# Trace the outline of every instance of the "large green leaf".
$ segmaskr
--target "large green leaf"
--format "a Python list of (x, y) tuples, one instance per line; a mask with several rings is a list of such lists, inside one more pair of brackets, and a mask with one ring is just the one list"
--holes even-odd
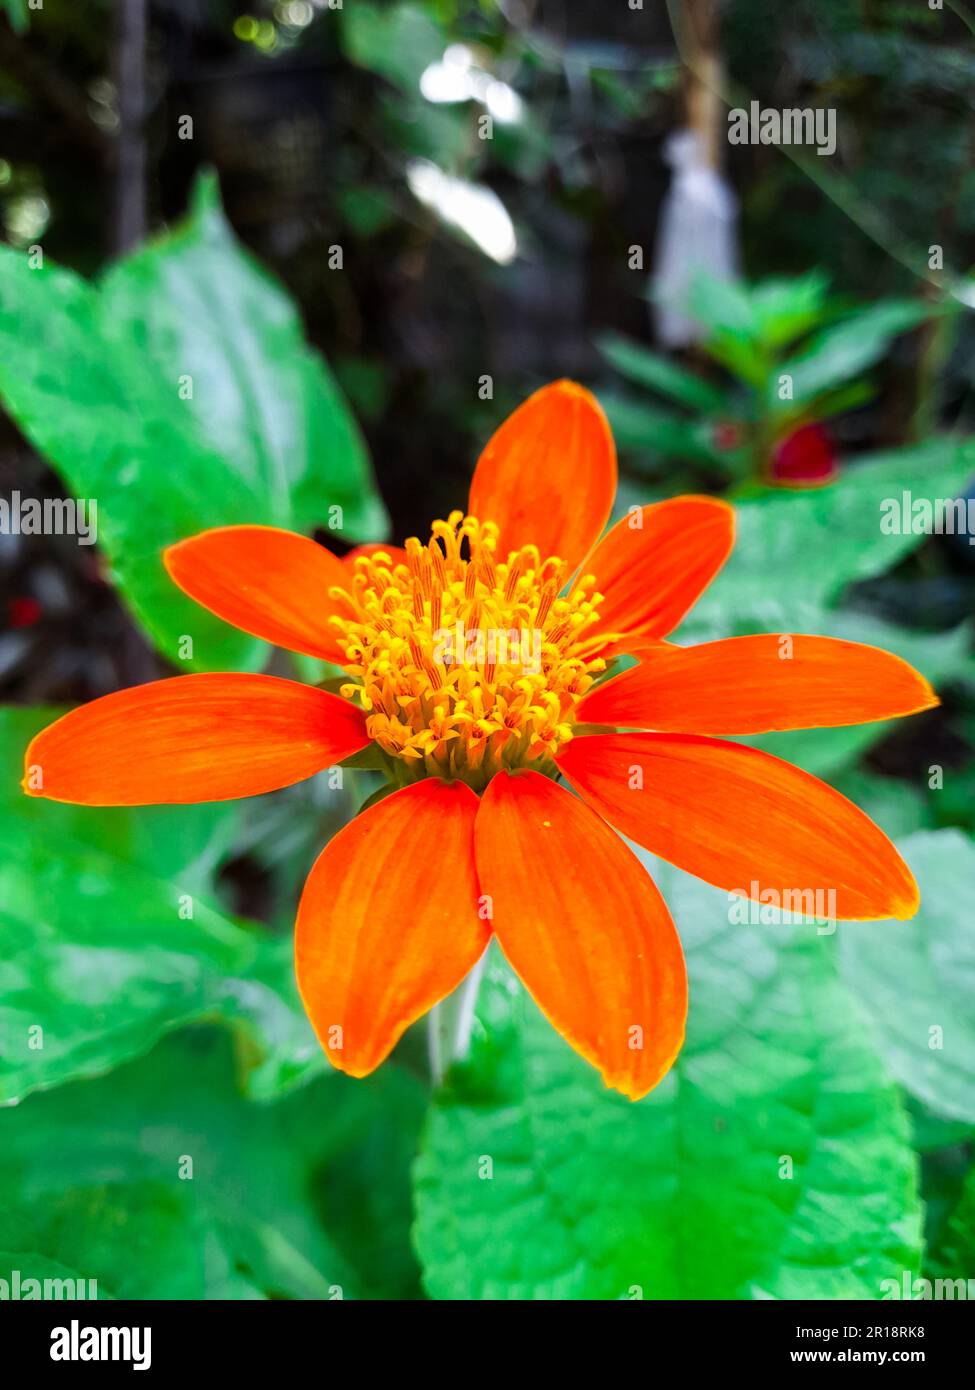
[(146, 370), (143, 382), (133, 389), (131, 379), (143, 362), (135, 344), (128, 364), (119, 363), (104, 341), (97, 290), (73, 273), (50, 265), (32, 270), (24, 254), (0, 246), (0, 395), (7, 410), (37, 449), (48, 458), (73, 494), (97, 503), (98, 539), (127, 601), (161, 649), (174, 659), (179, 655), (178, 641), (184, 634), (194, 636), (196, 664), (231, 667), (257, 664), (263, 650), (253, 641), (206, 614), (177, 591), (163, 569), (160, 553), (165, 545), (206, 526), (251, 520), (251, 502), (230, 461), (205, 451), (192, 434), (187, 411), (178, 409), (175, 381), (159, 382)]
[[(35, 1096), (0, 1113), (0, 1204), (5, 1262), (30, 1273), (36, 1260), (55, 1262), (98, 1282), (100, 1293), (116, 1297), (202, 1298), (411, 1296), (417, 1277), (408, 1252), (408, 1162), (423, 1108), (423, 1089), (393, 1065), (369, 1082), (352, 1082), (335, 1074), (271, 1107), (243, 1101), (236, 1092), (232, 1051), (225, 1036), (209, 1030), (172, 1036), (141, 1061), (118, 1068), (109, 1077), (65, 1086), (54, 1095)], [(348, 1211), (336, 1210), (331, 1194), (336, 1183), (356, 1199), (354, 1232)]]
[(298, 1000), (292, 976), (290, 939), (240, 925), (214, 905), (212, 876), (236, 823), (237, 808), (224, 806), (92, 809), (58, 805), (22, 796), (17, 786), (23, 746), (52, 711), (0, 711), (0, 1032), (0, 1099), (9, 1101), (80, 1076), (94, 1075), (147, 1050), (164, 1032), (189, 1021), (217, 1015), (240, 1028), (254, 1094), (273, 1095), (324, 1069), (324, 1061)]
[(692, 991), (687, 1044), (673, 1071), (649, 1097), (635, 1105), (603, 1087), (597, 1074), (569, 1050), (498, 960), (489, 971), (470, 1060), (454, 1068), (432, 1111), (415, 1176), (418, 1208), (417, 1242), (427, 1288), (434, 1297), (474, 1299), (765, 1298), (880, 1298), (882, 1281), (918, 1264), (920, 1219), (906, 1117), (866, 1038), (863, 1017), (837, 977), (829, 945), (810, 927), (730, 925), (728, 896), (664, 867), (658, 875), (685, 942)]
[(975, 892), (975, 846), (958, 830), (920, 831), (900, 844), (921, 888), (921, 907), (917, 918), (905, 923), (863, 923), (841, 930), (841, 953), (844, 975), (869, 1014), (873, 1035), (892, 1073), (935, 1114), (951, 1119), (975, 1123), (975, 1019), (971, 1005), (975, 995), (975, 940), (968, 907)]
[(17, 1252), (0, 1249), (0, 1278), (6, 1281), (10, 1289), (17, 1288), (20, 1294), (9, 1293), (11, 1298), (39, 1298), (43, 1295), (27, 1283), (36, 1279), (44, 1288), (43, 1297), (47, 1299), (103, 1299), (111, 1297), (97, 1287), (97, 1281), (89, 1287), (88, 1277), (81, 1272), (28, 1250)]
[(928, 443), (872, 456), (845, 469), (836, 484), (802, 492), (771, 491), (736, 502), (737, 538), (731, 559), (692, 613), (692, 621), (730, 628), (733, 623), (754, 623), (752, 630), (803, 631), (809, 611), (833, 604), (850, 583), (886, 571), (924, 541), (924, 534), (887, 535), (881, 528), (883, 501), (909, 491), (916, 497), (951, 499), (958, 494), (975, 469), (975, 455), (970, 444), (935, 438)]
[[(324, 359), (308, 348), (294, 304), (279, 284), (239, 246), (222, 211), (214, 178), (205, 176), (198, 180), (191, 217), (174, 233), (144, 248), (111, 269), (101, 283), (102, 321), (121, 358), (134, 342), (139, 345), (140, 369), (160, 381), (174, 383), (185, 373), (193, 378), (193, 395), (185, 404), (195, 432), (210, 450), (230, 460), (242, 483), (265, 511), (258, 519), (303, 530), (326, 528), (352, 540), (371, 539), (386, 526), (386, 513), (374, 490), (365, 442)], [(330, 508), (342, 509), (341, 524), (332, 525)]]
[(0, 398), (26, 436), (51, 462), (75, 496), (98, 502), (98, 537), (126, 601), (166, 657), (187, 660), (181, 638), (193, 638), (191, 665), (210, 670), (256, 665), (267, 649), (185, 600), (166, 575), (160, 556), (164, 546), (207, 527), (244, 522), (275, 524), (307, 531), (341, 522), (345, 539), (370, 540), (385, 526), (385, 512), (372, 486), (365, 448), (352, 416), (324, 362), (306, 346), (292, 302), (238, 245), (221, 211), (213, 180), (199, 182), (191, 216), (181, 227), (118, 264), (96, 285), (53, 265), (33, 269), (27, 254), (0, 247)]

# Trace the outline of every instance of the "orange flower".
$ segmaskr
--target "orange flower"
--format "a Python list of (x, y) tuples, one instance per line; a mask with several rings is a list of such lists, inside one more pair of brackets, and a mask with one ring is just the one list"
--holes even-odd
[[(919, 903), (914, 879), (891, 843), (859, 809), (820, 781), (776, 758), (721, 736), (875, 720), (916, 712), (938, 702), (926, 680), (898, 658), (871, 647), (820, 637), (748, 636), (685, 649), (664, 641), (719, 570), (733, 544), (733, 510), (709, 497), (682, 497), (634, 510), (601, 540), (616, 488), (615, 450), (603, 411), (584, 388), (561, 381), (535, 393), (499, 428), (477, 463), (468, 506), (402, 549), (371, 546), (341, 561), (308, 538), (261, 526), (227, 527), (186, 539), (165, 552), (167, 569), (180, 588), (222, 619), (282, 647), (339, 663), (348, 675), (339, 694), (260, 674), (196, 674), (164, 680), (108, 696), (67, 714), (36, 737), (27, 752), (27, 792), (88, 805), (190, 802), (249, 796), (291, 784), (377, 744), (396, 788), (352, 821), (322, 850), (304, 888), (296, 923), (296, 971), (304, 1006), (332, 1064), (357, 1077), (378, 1067), (407, 1027), (458, 985), (480, 958), (492, 934), (550, 1022), (611, 1086), (639, 1099), (666, 1074), (683, 1043), (687, 998), (684, 962), (675, 926), (656, 887), (611, 825), (657, 855), (725, 890), (759, 894), (833, 890), (837, 918), (910, 917)], [(601, 682), (609, 656), (628, 650), (640, 664)], [(556, 783), (560, 772), (578, 790), (577, 798)]]

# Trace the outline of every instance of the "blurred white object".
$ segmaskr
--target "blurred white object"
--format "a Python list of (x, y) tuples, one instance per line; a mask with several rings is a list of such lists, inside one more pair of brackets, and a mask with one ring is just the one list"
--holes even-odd
[(431, 162), (423, 159), (414, 159), (407, 164), (406, 177), (411, 191), (418, 200), (437, 214), (443, 222), (460, 230), (487, 255), (499, 264), (506, 265), (514, 260), (518, 249), (515, 229), (504, 204), (490, 188), (453, 177)]
[(717, 279), (731, 280), (737, 278), (739, 262), (737, 240), (737, 201), (727, 182), (707, 162), (699, 138), (692, 130), (679, 130), (668, 138), (664, 155), (674, 172), (662, 206), (651, 280), (656, 337), (666, 347), (683, 347), (704, 337), (703, 328), (686, 314), (687, 295), (694, 277), (702, 271)]
[(466, 45), (454, 44), (448, 47), (440, 61), (429, 64), (422, 73), (420, 80), (420, 90), (425, 99), (433, 103), (455, 103), (477, 99), (500, 124), (514, 124), (521, 120), (523, 109), (520, 97), (508, 84), (496, 78), (477, 64), (474, 51)]

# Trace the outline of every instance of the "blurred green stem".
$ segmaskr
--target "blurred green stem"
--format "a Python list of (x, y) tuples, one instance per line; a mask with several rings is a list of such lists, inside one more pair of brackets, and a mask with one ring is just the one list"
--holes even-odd
[(436, 1086), (442, 1084), (446, 1071), (453, 1062), (463, 1060), (468, 1053), (478, 994), (484, 970), (487, 950), (481, 957), (458, 988), (433, 1008), (428, 1015), (428, 1052), (431, 1077)]
[(941, 402), (940, 385), (946, 365), (957, 338), (959, 315), (945, 314), (931, 319), (922, 329), (923, 334), (917, 373), (916, 404), (910, 427), (911, 438), (922, 441), (937, 429)]

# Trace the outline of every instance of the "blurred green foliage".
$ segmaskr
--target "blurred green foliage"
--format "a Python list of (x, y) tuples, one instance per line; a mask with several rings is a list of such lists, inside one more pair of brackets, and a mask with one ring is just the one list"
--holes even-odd
[(301, 531), (322, 528), (349, 542), (380, 539), (388, 523), (358, 427), (324, 361), (305, 346), (296, 312), (281, 289), (239, 249), (223, 217), (214, 181), (208, 177), (199, 180), (192, 216), (184, 225), (114, 266), (96, 285), (9, 248), (0, 248), (0, 393), (13, 418), (58, 470), (74, 495), (99, 501), (100, 539), (121, 591), (165, 657), (204, 670), (250, 667), (266, 659), (260, 644), (211, 618), (176, 591), (162, 565), (162, 548), (208, 527), (258, 520)]
[[(32, 141), (36, 109), (92, 149), (113, 139), (118, 102), (104, 62), (108, 5), (48, 2), (30, 41), (76, 85), (53, 96), (36, 64), (3, 62), (0, 91), (20, 145), (0, 167), (8, 247), (0, 249), (0, 395), (13, 421), (73, 494), (98, 497), (102, 550), (134, 623), (164, 660), (190, 635), (198, 669), (241, 669), (284, 660), (185, 602), (161, 569), (162, 546), (207, 526), (254, 520), (352, 542), (385, 536), (388, 522), (356, 416), (367, 429), (397, 538), (461, 500), (475, 446), (536, 380), (571, 370), (601, 390), (624, 452), (620, 508), (691, 486), (733, 492), (739, 522), (736, 552), (677, 637), (689, 643), (751, 631), (818, 632), (896, 650), (937, 684), (944, 708), (900, 725), (797, 731), (755, 741), (835, 783), (898, 840), (923, 889), (916, 923), (842, 924), (834, 937), (771, 920), (730, 927), (726, 897), (663, 865), (651, 864), (686, 941), (692, 989), (688, 1047), (660, 1089), (635, 1107), (616, 1096), (560, 1041), (495, 954), (481, 995), (470, 1056), (434, 1087), (417, 1029), (373, 1079), (355, 1082), (329, 1071), (295, 994), (290, 939), (296, 896), (316, 852), (374, 789), (368, 770), (348, 771), (340, 794), (313, 781), (251, 804), (94, 811), (29, 800), (16, 789), (23, 746), (56, 709), (6, 707), (0, 721), (0, 1275), (97, 1278), (104, 1297), (283, 1298), (875, 1298), (904, 1272), (969, 1277), (975, 1249), (975, 1082), (969, 896), (975, 889), (975, 692), (968, 543), (881, 531), (880, 502), (905, 490), (950, 498), (969, 481), (971, 314), (917, 283), (929, 242), (945, 242), (957, 288), (975, 259), (970, 97), (975, 51), (926, 6), (882, 6), (851, 0), (733, 0), (721, 29), (731, 84), (744, 99), (841, 107), (841, 172), (773, 148), (745, 149), (729, 173), (741, 196), (746, 284), (701, 282), (691, 309), (710, 331), (699, 354), (678, 359), (647, 347), (646, 277), (626, 270), (627, 247), (650, 242), (664, 179), (657, 146), (680, 119), (680, 66), (661, 6), (635, 39), (628, 15), (585, 14), (570, 34), (490, 4), (408, 0), (296, 15), (269, 0), (208, 5), (205, 55), (252, 62), (242, 81), (258, 108), (247, 139), (223, 135), (227, 202), (288, 290), (231, 233), (211, 177), (199, 178), (189, 216), (132, 254), (106, 265), (103, 199), (77, 196), (90, 164)], [(408, 173), (418, 159), (503, 201), (521, 248), (512, 266), (494, 263), (457, 221), (415, 196)], [(758, 487), (773, 447), (797, 427), (829, 418), (848, 431), (835, 484), (794, 494)], [(184, 206), (166, 121), (206, 85), (194, 67), (175, 96), (149, 111), (155, 213)], [(300, 87), (302, 63), (311, 65), (323, 160), (273, 140), (275, 105)], [(454, 100), (428, 100), (420, 80), (461, 43), (469, 88)], [(521, 102), (521, 116), (478, 138), (491, 81)], [(181, 51), (171, 5), (158, 5), (154, 73)], [(13, 44), (22, 43), (26, 6), (3, 0)], [(333, 245), (346, 253), (342, 276), (326, 269)], [(496, 379), (494, 398), (475, 395), (482, 372)], [(301, 661), (286, 669), (315, 681), (323, 671)], [(45, 265), (28, 260), (43, 236)]]
[(29, 21), (29, 16), (27, 0), (3, 0), (3, 11), (7, 16), (12, 27), (16, 32), (21, 33), (27, 29)]
[(876, 389), (860, 375), (884, 359), (894, 339), (931, 317), (935, 310), (922, 301), (889, 299), (857, 310), (830, 296), (825, 276), (817, 271), (799, 278), (767, 280), (753, 286), (723, 283), (701, 274), (694, 283), (686, 310), (704, 332), (699, 350), (733, 380), (729, 384), (689, 370), (663, 355), (615, 334), (600, 340), (602, 355), (629, 383), (664, 397), (681, 412), (649, 406), (631, 392), (606, 398), (604, 402), (621, 447), (639, 456), (649, 477), (666, 478), (669, 487), (770, 481), (775, 447), (799, 430), (860, 406), (872, 398)]
[[(23, 1277), (44, 1277), (34, 1262), (53, 1260), (80, 1278), (96, 1279), (102, 1295), (124, 1298), (265, 1298), (410, 1297), (417, 1285), (408, 1240), (410, 1214), (407, 1163), (424, 1105), (421, 1088), (393, 1065), (363, 1086), (332, 1075), (277, 1103), (257, 1106), (237, 1094), (235, 1061), (227, 1038), (212, 1031), (190, 1031), (165, 1041), (143, 1060), (115, 1067), (111, 1075), (34, 1098), (17, 1110), (0, 1114), (5, 1155), (0, 1187), (4, 1226), (0, 1273), (19, 1268)], [(377, 1168), (373, 1155), (378, 1148), (388, 1165)]]

